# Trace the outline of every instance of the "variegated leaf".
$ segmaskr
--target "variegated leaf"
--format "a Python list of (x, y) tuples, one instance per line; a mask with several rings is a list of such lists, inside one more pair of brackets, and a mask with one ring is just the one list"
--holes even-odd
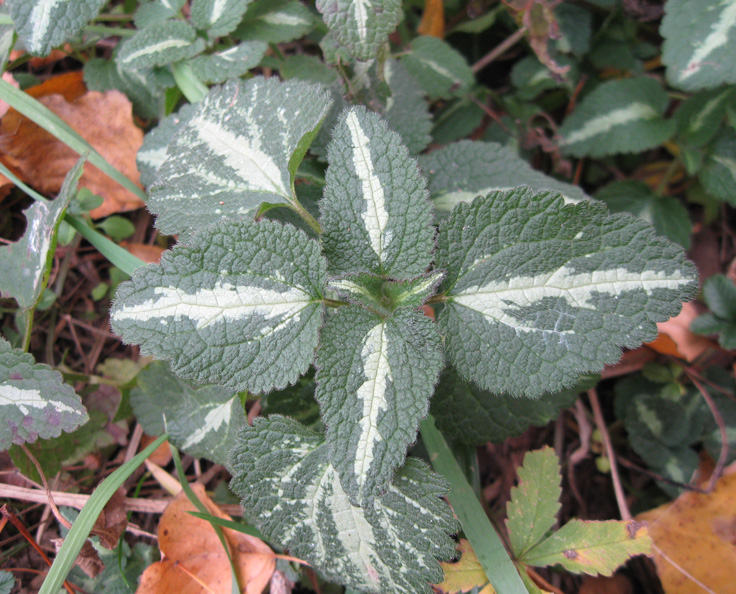
[(190, 64), (194, 73), (200, 80), (215, 83), (221, 83), (230, 78), (240, 77), (259, 64), (268, 47), (265, 42), (257, 41), (243, 42), (228, 49), (208, 55), (201, 55), (194, 58)]
[(317, 398), (327, 427), (326, 440), (330, 450), (330, 460), (340, 478), (342, 486), (354, 504), (363, 506), (386, 488), (395, 470), (404, 460), (407, 446), (415, 441), (419, 420), (427, 414), (429, 401), (443, 363), (440, 337), (433, 322), (416, 310), (398, 310), (390, 317), (383, 319), (366, 310), (353, 306), (342, 308), (328, 320), (322, 332), (320, 348), (317, 357)]
[(196, 388), (182, 380), (172, 373), (166, 363), (158, 361), (152, 363), (137, 376), (137, 384), (130, 394), (130, 401), (136, 418), (148, 435), (157, 435), (168, 431), (171, 443), (195, 458), (205, 458), (227, 466), (229, 462), (229, 454), (234, 446), (237, 433), (247, 422), (243, 406), (237, 394), (220, 386), (210, 385)]
[(424, 275), (405, 281), (390, 281), (376, 275), (368, 274), (356, 274), (343, 276), (330, 281), (328, 287), (350, 302), (363, 307), (380, 315), (387, 315), (397, 308), (418, 308), (432, 295), (444, 276), (443, 272), (435, 272), (431, 274)]
[(245, 514), (256, 522), (265, 536), (289, 550), (291, 554), (306, 560), (332, 580), (368, 594), (431, 594), (428, 582), (437, 583), (443, 579), (438, 561), (454, 557), (454, 542), (447, 536), (459, 528), (449, 507), (441, 498), (446, 492), (445, 480), (430, 471), (423, 462), (410, 458), (398, 472), (384, 494), (365, 507), (354, 507), (341, 486), (337, 473), (329, 462), (327, 448), (320, 435), (285, 417), (272, 416), (268, 419), (256, 418), (253, 427), (244, 427), (233, 455), (234, 478), (230, 487), (241, 499)]
[(210, 39), (226, 35), (236, 29), (252, 0), (193, 0), (191, 10), (191, 22), (197, 29), (205, 31)]
[(430, 36), (421, 36), (411, 41), (410, 51), (402, 57), (401, 62), (406, 69), (418, 82), (423, 91), (432, 99), (449, 98), (458, 93), (466, 93), (474, 81), (474, 76), (464, 57), (456, 50), (446, 42), (441, 39)]
[(233, 34), (238, 39), (271, 43), (285, 43), (304, 36), (314, 27), (316, 20), (308, 8), (296, 0), (260, 0), (253, 3), (249, 8), (241, 24)]
[(136, 11), (134, 17), (134, 22), (136, 29), (142, 29), (155, 23), (162, 22), (171, 18), (174, 18), (181, 9), (186, 0), (152, 0), (147, 2), (142, 3)]
[(186, 247), (177, 247), (164, 254), (160, 264), (139, 268), (130, 281), (120, 285), (111, 315), (112, 328), (127, 342), (140, 344), (143, 352), (172, 362), (172, 371), (183, 377), (202, 383), (220, 384), (235, 391), (247, 390), (258, 393), (291, 384), (307, 370), (313, 359), (322, 318), (322, 290), (326, 280), (326, 263), (320, 253), (318, 243), (293, 227), (270, 221), (255, 222), (242, 219), (227, 221), (204, 230)]
[(396, 60), (387, 60), (384, 67), (385, 80), (391, 90), (391, 94), (386, 100), (382, 112), (390, 128), (398, 133), (411, 154), (415, 155), (422, 151), (431, 141), (432, 117), (421, 90), (412, 76), (407, 71), (401, 63)]
[(697, 272), (679, 247), (655, 235), (650, 225), (626, 215), (608, 215), (604, 205), (588, 201), (566, 206), (562, 195), (549, 191), (536, 193), (526, 187), (476, 198), (471, 205), (459, 204), (441, 228), (436, 264), (448, 274), (445, 284), (447, 303), (439, 318), (447, 352), (460, 374), (490, 391), (532, 396), (569, 387), (581, 373), (598, 372), (621, 357), (620, 347), (632, 348), (657, 337), (656, 323), (678, 313), (682, 301), (692, 298), (697, 290)]
[(553, 189), (562, 193), (566, 201), (572, 203), (589, 198), (579, 187), (559, 181), (535, 170), (525, 161), (508, 148), (496, 143), (464, 140), (447, 146), (420, 157), (419, 161), (423, 172), (427, 178), (437, 218), (442, 219), (448, 216), (457, 203), (470, 202), (478, 195), (485, 195), (494, 190), (502, 191), (514, 188), (521, 184), (537, 189)]
[(22, 444), (26, 442), (34, 442), (39, 437), (45, 439), (59, 436), (62, 431), (71, 432), (88, 420), (87, 412), (72, 387), (65, 383), (60, 373), (43, 364), (37, 364), (33, 356), (13, 347), (0, 336), (0, 451), (5, 451), (13, 444)]
[(196, 31), (189, 24), (182, 21), (169, 21), (155, 23), (138, 31), (135, 35), (122, 43), (116, 59), (120, 67), (124, 69), (140, 69), (167, 65), (196, 55), (204, 50), (204, 41), (196, 36)]
[(688, 91), (713, 88), (725, 83), (736, 83), (736, 64), (733, 59), (736, 49), (736, 0), (668, 0), (665, 5), (665, 16), (662, 22), (661, 33), (664, 38), (662, 62), (667, 66), (667, 78), (672, 85)]
[(707, 192), (733, 205), (736, 204), (736, 131), (730, 128), (724, 128), (718, 135), (707, 156), (700, 176), (700, 180)]
[(42, 56), (49, 54), (53, 48), (62, 44), (69, 38), (79, 33), (88, 22), (96, 17), (108, 0), (76, 0), (71, 2), (67, 0), (9, 0), (10, 6), (10, 13), (19, 36), (30, 54)]
[(295, 173), (331, 104), (330, 96), (318, 86), (298, 81), (280, 82), (276, 79), (253, 78), (247, 81), (231, 81), (220, 87), (213, 88), (198, 106), (197, 110), (169, 145), (167, 161), (160, 167), (158, 181), (151, 187), (149, 208), (158, 215), (156, 225), (163, 233), (188, 235), (200, 228), (230, 216), (243, 216), (255, 212), (262, 202), (287, 203), (293, 201), (292, 186)]
[(361, 107), (355, 107), (343, 113), (333, 131), (333, 138), (328, 151), (328, 166), (324, 196), (321, 204), (324, 250), (333, 273), (369, 272), (404, 279), (422, 275), (431, 262), (434, 234), (431, 224), (432, 214), (425, 180), (421, 177), (416, 161), (410, 157), (398, 134), (390, 130), (381, 118)]
[(670, 98), (657, 80), (646, 77), (604, 82), (583, 99), (578, 107), (564, 122), (559, 130), (562, 151), (576, 157), (600, 157), (622, 153), (638, 152), (658, 146), (670, 138), (676, 129), (675, 121), (663, 119)]
[(711, 91), (705, 91), (697, 94), (684, 101), (675, 113), (674, 118), (678, 126), (678, 136), (682, 137), (689, 145), (699, 147), (709, 142), (721, 129), (720, 125), (729, 106), (733, 105), (736, 98), (736, 87), (727, 87)]
[(386, 43), (389, 35), (396, 27), (403, 17), (403, 12), (400, 0), (317, 0), (316, 6), (335, 39), (353, 55), (358, 60), (367, 61), (374, 58), (379, 47)]
[(36, 305), (47, 283), (49, 271), (56, 243), (57, 231), (72, 196), (76, 194), (77, 183), (83, 171), (85, 159), (81, 158), (66, 176), (59, 194), (53, 202), (35, 202), (25, 211), (27, 226), (24, 235), (16, 242), (0, 248), (0, 296), (15, 298), (22, 312), (29, 310)]

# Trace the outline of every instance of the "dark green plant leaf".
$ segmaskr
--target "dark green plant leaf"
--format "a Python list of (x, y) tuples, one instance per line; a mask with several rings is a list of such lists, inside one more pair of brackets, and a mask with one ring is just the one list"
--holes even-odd
[(286, 417), (273, 416), (268, 419), (258, 418), (241, 432), (232, 460), (235, 475), (230, 488), (241, 497), (245, 514), (257, 524), (265, 536), (289, 550), (291, 554), (308, 561), (329, 579), (368, 594), (430, 594), (431, 590), (427, 582), (438, 583), (443, 579), (438, 561), (454, 557), (454, 542), (447, 536), (457, 530), (457, 524), (448, 505), (441, 498), (447, 491), (445, 480), (430, 471), (424, 463), (412, 458), (399, 470), (384, 494), (367, 507), (354, 507), (341, 486), (337, 473), (329, 462), (327, 447), (320, 436)]
[(732, 2), (720, 0), (667, 0), (660, 32), (664, 38), (662, 61), (667, 67), (667, 78), (672, 85), (690, 91), (716, 87), (724, 83), (736, 83), (736, 65), (732, 59), (736, 51), (736, 8)]
[(339, 81), (339, 75), (335, 69), (329, 67), (317, 57), (307, 55), (299, 54), (297, 55), (289, 56), (283, 61), (279, 63), (279, 72), (283, 80), (296, 79), (319, 83), (328, 88)]
[(399, 61), (390, 60), (385, 63), (385, 75), (386, 81), (391, 91), (391, 96), (387, 98), (383, 114), (390, 128), (398, 133), (411, 154), (415, 155), (422, 151), (429, 143), (431, 139), (430, 132), (432, 128), (432, 118), (427, 105), (416, 82), (406, 70)]
[(708, 279), (704, 284), (703, 289), (704, 298), (713, 314), (703, 314), (692, 322), (690, 328), (695, 333), (704, 335), (719, 334), (719, 342), (725, 349), (736, 349), (736, 287), (730, 279), (720, 273)]
[(121, 69), (140, 69), (167, 65), (196, 55), (204, 50), (204, 41), (196, 36), (196, 31), (189, 24), (182, 21), (166, 21), (155, 23), (144, 29), (139, 30), (134, 36), (122, 42), (116, 60)]
[(224, 221), (198, 234), (187, 247), (176, 247), (164, 254), (160, 264), (137, 269), (131, 280), (118, 286), (117, 298), (111, 312), (111, 326), (125, 341), (140, 344), (143, 352), (172, 362), (172, 372), (201, 383), (216, 383), (236, 391), (248, 390), (257, 393), (285, 387), (306, 371), (313, 360), (322, 318), (322, 292), (326, 279), (326, 263), (320, 252), (318, 243), (293, 227), (270, 221), (255, 222), (242, 219)]
[(226, 35), (236, 29), (252, 0), (193, 0), (191, 8), (191, 23), (198, 29), (207, 32), (208, 37), (212, 39)]
[(302, 37), (311, 31), (315, 24), (315, 19), (309, 9), (296, 0), (258, 0), (249, 7), (241, 24), (232, 35), (238, 39), (253, 41), (261, 41), (275, 44), (288, 42)]
[(320, 432), (324, 429), (320, 416), (319, 405), (314, 397), (316, 385), (313, 375), (310, 374), (299, 379), (297, 383), (284, 389), (271, 392), (261, 399), (263, 416), (267, 417), (274, 414), (288, 416), (294, 419), (303, 425)]
[(330, 460), (350, 500), (356, 505), (365, 506), (390, 483), (394, 471), (404, 460), (407, 446), (415, 440), (419, 422), (428, 412), (430, 398), (442, 366), (441, 340), (433, 322), (418, 311), (401, 309), (385, 319), (358, 307), (343, 307), (329, 318), (321, 334), (321, 342), (317, 357), (317, 398), (327, 427), (326, 442), (330, 451)]
[(13, 444), (21, 444), (34, 441), (38, 438), (46, 439), (59, 436), (62, 431), (71, 432), (88, 420), (88, 415), (74, 389), (64, 382), (60, 373), (53, 370), (47, 365), (35, 363), (33, 356), (13, 347), (0, 336), (0, 451), (6, 450)]
[(424, 92), (430, 99), (449, 98), (455, 95), (467, 92), (474, 82), (474, 76), (464, 57), (456, 50), (446, 42), (436, 37), (428, 36), (420, 36), (411, 41), (409, 52), (402, 56), (401, 63), (406, 69), (417, 81)]
[(736, 192), (734, 188), (736, 181), (736, 130), (725, 128), (718, 135), (706, 158), (700, 177), (701, 182), (706, 191), (716, 197), (726, 201), (732, 205), (736, 205)]
[(180, 11), (186, 0), (154, 0), (141, 3), (134, 15), (134, 22), (136, 29), (142, 29), (150, 25), (167, 20), (177, 15), (178, 11)]
[(333, 139), (329, 148), (324, 199), (320, 202), (323, 246), (332, 273), (371, 272), (399, 279), (407, 279), (423, 274), (431, 262), (434, 234), (431, 224), (432, 213), (425, 184), (415, 160), (410, 157), (398, 134), (390, 130), (381, 118), (361, 107), (355, 107), (343, 113), (333, 131)]
[(710, 141), (720, 130), (720, 125), (726, 113), (726, 109), (733, 102), (736, 91), (733, 87), (728, 87), (709, 91), (701, 92), (686, 100), (675, 113), (674, 118), (678, 126), (678, 133), (690, 146), (699, 147)]
[(237, 394), (220, 386), (194, 387), (175, 376), (166, 363), (156, 361), (139, 374), (136, 388), (131, 391), (130, 400), (136, 418), (148, 435), (159, 435), (165, 431), (169, 433), (171, 443), (195, 458), (205, 458), (227, 466), (229, 462), (229, 454), (235, 444), (236, 433), (248, 422), (243, 407)]
[[(593, 14), (583, 6), (572, 4), (562, 3), (555, 8), (554, 12), (560, 31), (560, 38), (555, 41), (556, 50), (565, 53), (571, 53), (577, 56), (582, 56), (588, 52), (590, 48), (593, 24)], [(555, 61), (564, 66), (559, 57), (555, 57)]]
[(198, 56), (191, 60), (190, 65), (195, 75), (202, 81), (213, 83), (221, 83), (230, 78), (236, 78), (244, 75), (252, 68), (258, 65), (268, 48), (266, 42), (256, 41), (243, 42), (228, 49), (211, 54)]
[(648, 225), (627, 215), (608, 215), (604, 205), (588, 201), (566, 206), (561, 195), (548, 191), (536, 193), (526, 187), (506, 192), (495, 192), (477, 199), (470, 205), (461, 202), (441, 227), (436, 264), (448, 274), (443, 286), (448, 300), (439, 318), (447, 352), (459, 373), (491, 391), (536, 396), (571, 386), (581, 373), (598, 372), (620, 358), (620, 347), (634, 348), (657, 337), (656, 323), (678, 313), (682, 301), (693, 297), (697, 289), (697, 272), (679, 247), (656, 236)]
[(520, 158), (509, 149), (496, 143), (469, 141), (460, 141), (420, 157), (420, 164), (423, 172), (427, 178), (437, 218), (442, 219), (447, 217), (455, 206), (462, 202), (470, 202), (475, 196), (487, 194), (494, 190), (508, 190), (522, 184), (539, 190), (549, 188), (562, 192), (567, 202), (577, 202), (587, 198), (586, 194), (578, 187), (558, 181), (531, 168), (527, 162)]
[(660, 145), (673, 135), (676, 125), (674, 121), (663, 119), (669, 100), (666, 92), (656, 80), (644, 77), (604, 82), (581, 101), (576, 110), (566, 118), (559, 130), (562, 151), (576, 157), (601, 157), (614, 154), (639, 152)]
[(517, 471), (519, 480), (518, 485), (511, 489), (511, 498), (506, 507), (507, 513), (506, 525), (509, 533), (510, 544), (516, 558), (523, 558), (528, 551), (543, 539), (556, 522), (556, 516), (561, 506), (559, 499), (562, 493), (561, 486), (561, 478), (558, 458), (552, 448), (546, 446), (540, 450), (529, 452), (525, 455), (522, 465)]
[(169, 144), (166, 160), (159, 170), (157, 181), (151, 188), (149, 207), (157, 216), (156, 225), (162, 232), (191, 234), (200, 228), (230, 216), (240, 217), (255, 212), (262, 202), (287, 203), (293, 202), (292, 184), (296, 170), (310, 142), (318, 130), (331, 104), (329, 96), (317, 86), (297, 81), (279, 82), (276, 78), (264, 79), (259, 77), (246, 81), (231, 81), (220, 87), (213, 88)]

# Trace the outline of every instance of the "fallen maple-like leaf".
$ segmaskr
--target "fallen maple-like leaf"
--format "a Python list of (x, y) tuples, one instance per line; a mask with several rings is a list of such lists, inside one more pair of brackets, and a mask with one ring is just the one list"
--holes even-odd
[[(124, 94), (117, 91), (97, 92), (83, 92), (84, 88), (79, 74), (56, 77), (27, 91), (75, 130), (111, 164), (137, 184), (139, 177), (135, 161), (137, 152), (142, 143), (143, 134), (133, 121), (131, 103)], [(73, 150), (14, 109), (10, 109), (0, 121), (0, 160), (22, 179), (44, 194), (52, 195), (58, 193), (66, 175), (80, 157)], [(79, 184), (104, 198), (104, 204), (90, 212), (93, 218), (100, 218), (118, 212), (140, 208), (144, 204), (137, 196), (114, 181), (88, 162)]]
[[(149, 566), (142, 575), (136, 594), (231, 594), (231, 571), (226, 553), (210, 523), (190, 515), (188, 511), (197, 511), (182, 491), (167, 507), (161, 518), (158, 529), (158, 537), (162, 560)], [(245, 594), (260, 594), (268, 583), (275, 568), (275, 555), (262, 541), (256, 538), (227, 528), (222, 528), (228, 542), (236, 571), (241, 592)], [(211, 515), (230, 520), (206, 494), (203, 485), (195, 483), (190, 486)]]
[(654, 542), (654, 559), (660, 579), (666, 594), (703, 594), (710, 591), (720, 594), (736, 594), (736, 580), (733, 575), (736, 564), (736, 472), (720, 478), (712, 493), (685, 492), (674, 501), (639, 515), (638, 520), (648, 522), (650, 534)]

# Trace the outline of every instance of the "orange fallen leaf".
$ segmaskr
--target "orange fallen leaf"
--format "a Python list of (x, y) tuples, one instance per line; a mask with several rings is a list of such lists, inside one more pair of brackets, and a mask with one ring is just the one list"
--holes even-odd
[(450, 563), (440, 562), (445, 576), (444, 582), (434, 585), (436, 589), (447, 594), (455, 594), (466, 593), (476, 587), (481, 587), (485, 585), (479, 594), (494, 594), (495, 591), (489, 582), (488, 578), (468, 540), (461, 538), (456, 549), (462, 554), (458, 562)]
[[(660, 353), (676, 356), (691, 363), (710, 349), (718, 349), (718, 345), (708, 338), (694, 334), (689, 330), (692, 320), (698, 317), (699, 313), (694, 303), (690, 302), (684, 304), (680, 314), (664, 322), (657, 324), (660, 335), (658, 339), (646, 345)], [(662, 338), (663, 334), (668, 338)]]
[[(73, 51), (70, 45), (66, 44), (63, 49), (53, 49), (47, 56), (31, 57), (27, 62), (32, 70), (36, 70), (57, 62), (67, 57)], [(22, 50), (13, 50), (10, 55), (10, 61), (12, 61), (26, 54), (26, 52)]]
[[(148, 460), (161, 467), (165, 466), (171, 461), (172, 457), (171, 450), (168, 441), (165, 441), (159, 446), (154, 451), (148, 458)], [(155, 441), (156, 437), (143, 434), (141, 438), (140, 448), (139, 451), (144, 449), (154, 441)]]
[(165, 250), (158, 246), (139, 243), (132, 243), (125, 241), (119, 242), (122, 248), (123, 247), (133, 255), (147, 263), (158, 263), (162, 255)]
[(72, 102), (78, 99), (88, 92), (83, 79), (83, 74), (80, 70), (76, 72), (71, 72), (52, 77), (39, 84), (24, 90), (27, 94), (37, 99), (57, 94), (63, 96), (68, 102)]
[(683, 493), (673, 502), (639, 515), (636, 519), (648, 522), (650, 534), (654, 542), (654, 559), (660, 579), (666, 594), (703, 594), (709, 591), (721, 594), (736, 594), (736, 581), (733, 576), (736, 565), (736, 472), (720, 478), (713, 492), (709, 494), (690, 492)]
[(444, 36), (444, 9), (442, 0), (425, 0), (425, 6), (421, 21), (418, 26), (417, 32), (422, 35), (433, 36), (442, 39)]
[[(226, 553), (209, 522), (195, 517), (186, 512), (197, 511), (182, 492), (168, 505), (161, 518), (158, 529), (159, 548), (162, 554), (162, 561), (150, 565), (142, 575), (136, 594), (231, 594), (231, 574)], [(275, 556), (269, 547), (257, 538), (228, 529), (222, 529), (229, 544), (241, 591), (247, 594), (260, 594), (269, 582), (275, 568)], [(210, 514), (225, 519), (230, 520), (206, 494), (203, 485), (195, 483), (191, 485), (193, 490)]]
[[(137, 183), (139, 177), (135, 161), (137, 151), (142, 143), (143, 133), (133, 122), (131, 102), (119, 91), (91, 92), (78, 96), (80, 88), (75, 77), (68, 76), (63, 81), (47, 82), (47, 89), (57, 87), (56, 94), (39, 96), (38, 100), (72, 127), (115, 167)], [(41, 192), (51, 195), (59, 192), (65, 176), (78, 159), (76, 153), (24, 116), (12, 109), (0, 121), (0, 160), (12, 169), (25, 181)], [(140, 208), (144, 204), (135, 194), (120, 186), (91, 164), (87, 164), (79, 184), (104, 198), (104, 204), (90, 212), (93, 218), (100, 218), (118, 212)], [(68, 101), (64, 95), (78, 98)]]

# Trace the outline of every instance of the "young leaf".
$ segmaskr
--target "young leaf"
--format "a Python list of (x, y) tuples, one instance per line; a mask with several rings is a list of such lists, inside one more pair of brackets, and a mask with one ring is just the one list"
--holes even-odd
[(474, 76), (464, 57), (446, 42), (438, 38), (430, 36), (421, 36), (411, 41), (410, 51), (402, 57), (401, 62), (406, 69), (417, 81), (422, 89), (430, 99), (450, 98), (456, 94), (467, 92), (474, 81)]
[(670, 138), (676, 129), (675, 121), (663, 119), (669, 99), (659, 82), (650, 78), (640, 77), (636, 78), (605, 82), (585, 97), (578, 107), (564, 122), (559, 130), (563, 152), (576, 157), (600, 157), (622, 153), (634, 153), (658, 146)]
[(236, 78), (242, 76), (259, 64), (268, 47), (265, 42), (253, 41), (251, 42), (243, 42), (228, 49), (208, 55), (201, 55), (194, 58), (190, 64), (194, 73), (200, 80), (213, 83), (221, 83), (230, 78)]
[(16, 242), (0, 248), (0, 257), (4, 263), (0, 267), (0, 294), (4, 297), (14, 297), (23, 311), (33, 309), (48, 281), (49, 269), (55, 248), (57, 231), (72, 196), (76, 194), (77, 183), (82, 174), (86, 159), (82, 157), (66, 175), (59, 194), (53, 202), (35, 202), (25, 212), (27, 222), (26, 233)]
[(499, 443), (511, 437), (519, 436), (531, 426), (543, 426), (557, 417), (560, 411), (573, 405), (577, 399), (579, 390), (573, 389), (546, 395), (539, 399), (520, 398), (505, 394), (496, 394), (482, 389), (460, 378), (452, 368), (448, 368), (442, 374), (439, 385), (432, 399), (432, 413), (436, 419), (438, 428), (449, 437), (462, 443), (478, 445), (490, 442)]
[(191, 10), (191, 22), (196, 28), (207, 32), (208, 37), (212, 39), (226, 35), (234, 30), (240, 22), (251, 0), (193, 0)]
[(667, 78), (672, 85), (688, 91), (713, 88), (725, 83), (736, 83), (736, 66), (732, 59), (736, 49), (736, 4), (727, 0), (668, 0), (665, 5), (665, 16), (662, 22), (661, 33), (664, 38), (662, 61), (667, 67)]
[(296, 0), (261, 0), (253, 3), (249, 8), (241, 24), (232, 35), (238, 39), (253, 41), (261, 41), (275, 44), (288, 42), (299, 38), (307, 34), (315, 26), (315, 19), (309, 9)]
[(182, 21), (164, 21), (140, 30), (132, 37), (122, 43), (116, 59), (120, 67), (126, 69), (139, 69), (165, 65), (194, 56), (204, 50), (204, 42), (201, 38), (197, 38), (195, 30), (189, 24)]
[(296, 170), (309, 144), (318, 130), (331, 104), (329, 96), (317, 86), (297, 81), (280, 82), (276, 79), (255, 78), (247, 81), (232, 81), (211, 90), (169, 145), (167, 161), (160, 167), (158, 181), (152, 186), (149, 207), (158, 217), (155, 225), (164, 233), (191, 233), (202, 227), (230, 216), (241, 216), (254, 212), (262, 202), (287, 203), (293, 202), (292, 185)]
[(389, 35), (396, 27), (403, 17), (403, 12), (400, 0), (317, 0), (316, 5), (317, 9), (323, 16), (324, 21), (337, 41), (353, 55), (357, 60), (366, 61), (374, 59), (379, 47), (386, 43)]
[(343, 307), (328, 320), (323, 329), (317, 359), (317, 386), (316, 397), (320, 404), (324, 421), (327, 427), (326, 442), (330, 451), (330, 461), (352, 503), (363, 506), (387, 486), (395, 470), (404, 460), (407, 446), (415, 440), (419, 421), (427, 413), (429, 400), (443, 363), (440, 337), (433, 322), (417, 311), (402, 309), (385, 319), (358, 307)]
[(234, 445), (237, 432), (247, 422), (243, 407), (237, 395), (230, 390), (214, 385), (195, 388), (175, 376), (164, 362), (155, 361), (137, 376), (137, 387), (130, 392), (130, 401), (137, 420), (141, 423), (145, 432), (150, 435), (157, 435), (167, 431), (173, 444), (193, 457), (208, 459), (227, 466), (229, 454)]
[(106, 4), (106, 0), (79, 0), (72, 2), (57, 0), (10, 0), (10, 13), (18, 34), (25, 47), (32, 55), (43, 56), (49, 54), (53, 48), (60, 45), (69, 38), (79, 33), (88, 22), (96, 17), (102, 7)]
[(265, 536), (289, 549), (290, 553), (308, 561), (330, 579), (365, 593), (430, 594), (429, 582), (439, 582), (443, 576), (437, 560), (445, 560), (454, 556), (454, 543), (447, 535), (458, 529), (448, 505), (441, 498), (447, 488), (443, 479), (430, 471), (423, 462), (410, 457), (383, 494), (366, 507), (354, 507), (341, 486), (337, 473), (329, 462), (327, 447), (320, 436), (288, 418), (272, 415), (269, 419), (256, 418), (253, 426), (244, 428), (233, 454), (232, 465), (235, 472), (230, 488), (241, 498), (246, 516), (254, 519)]
[(424, 150), (431, 140), (432, 119), (428, 107), (416, 82), (408, 73), (401, 63), (395, 60), (387, 60), (384, 67), (385, 80), (391, 91), (391, 96), (387, 98), (383, 114), (390, 128), (399, 134), (413, 156)]
[(111, 314), (111, 326), (125, 341), (140, 344), (143, 352), (172, 362), (172, 371), (183, 377), (202, 383), (216, 383), (236, 391), (248, 390), (257, 393), (285, 387), (306, 371), (313, 360), (322, 318), (322, 290), (326, 281), (326, 263), (320, 253), (318, 243), (293, 227), (270, 221), (255, 222), (241, 219), (224, 221), (198, 234), (186, 248), (178, 246), (165, 253), (159, 265), (151, 265), (137, 269), (130, 282), (120, 284)]
[(475, 196), (487, 194), (494, 190), (508, 190), (522, 184), (538, 189), (553, 189), (563, 194), (567, 202), (578, 202), (589, 197), (578, 187), (557, 180), (533, 169), (530, 165), (507, 148), (496, 143), (465, 140), (447, 146), (420, 157), (420, 165), (427, 178), (437, 218), (445, 219), (459, 202), (470, 202)]
[(381, 118), (361, 107), (355, 107), (343, 113), (333, 131), (333, 138), (328, 151), (328, 166), (324, 196), (321, 204), (324, 249), (332, 273), (371, 272), (399, 279), (407, 279), (423, 274), (431, 262), (434, 234), (431, 224), (432, 214), (425, 183), (414, 160), (409, 155), (398, 134), (390, 130)]
[(633, 521), (583, 521), (574, 519), (545, 540), (535, 546), (519, 559), (523, 563), (535, 566), (543, 566), (559, 564), (569, 571), (575, 573), (610, 576), (614, 570), (627, 561), (630, 557), (641, 554), (651, 554), (652, 540), (644, 523)]
[(726, 128), (719, 133), (707, 157), (700, 176), (701, 181), (705, 190), (714, 196), (726, 201), (732, 205), (736, 205), (736, 194), (733, 187), (736, 182), (736, 131)]
[(559, 499), (561, 495), (561, 478), (558, 459), (553, 449), (546, 446), (540, 450), (526, 453), (522, 466), (518, 469), (519, 484), (511, 489), (511, 499), (507, 505), (507, 526), (511, 547), (517, 558), (521, 559), (535, 545), (540, 542), (554, 525), (560, 506)]
[(88, 417), (79, 397), (69, 385), (64, 382), (60, 373), (43, 364), (36, 364), (32, 355), (23, 352), (19, 349), (13, 349), (9, 343), (0, 336), (0, 451), (5, 451), (13, 444), (22, 444), (26, 442), (34, 442), (38, 438), (46, 439), (59, 436), (62, 430), (70, 433), (87, 421)]
[(440, 272), (436, 272), (430, 275), (417, 277), (406, 281), (387, 281), (379, 276), (368, 274), (359, 274), (349, 275), (330, 281), (328, 289), (333, 290), (349, 301), (381, 315), (389, 315), (393, 309), (400, 307), (407, 308), (416, 308), (421, 306), (435, 291), (444, 275)]
[(551, 191), (536, 193), (525, 187), (507, 192), (496, 192), (456, 207), (449, 219), (441, 225), (437, 256), (438, 267), (448, 272), (444, 286), (449, 300), (439, 318), (447, 352), (460, 374), (495, 392), (535, 396), (569, 387), (581, 373), (598, 372), (620, 358), (620, 346), (631, 348), (657, 337), (656, 323), (676, 314), (682, 301), (693, 297), (697, 289), (697, 273), (680, 248), (656, 236), (647, 224), (626, 215), (607, 215), (605, 206), (588, 201), (566, 206), (562, 196)]

